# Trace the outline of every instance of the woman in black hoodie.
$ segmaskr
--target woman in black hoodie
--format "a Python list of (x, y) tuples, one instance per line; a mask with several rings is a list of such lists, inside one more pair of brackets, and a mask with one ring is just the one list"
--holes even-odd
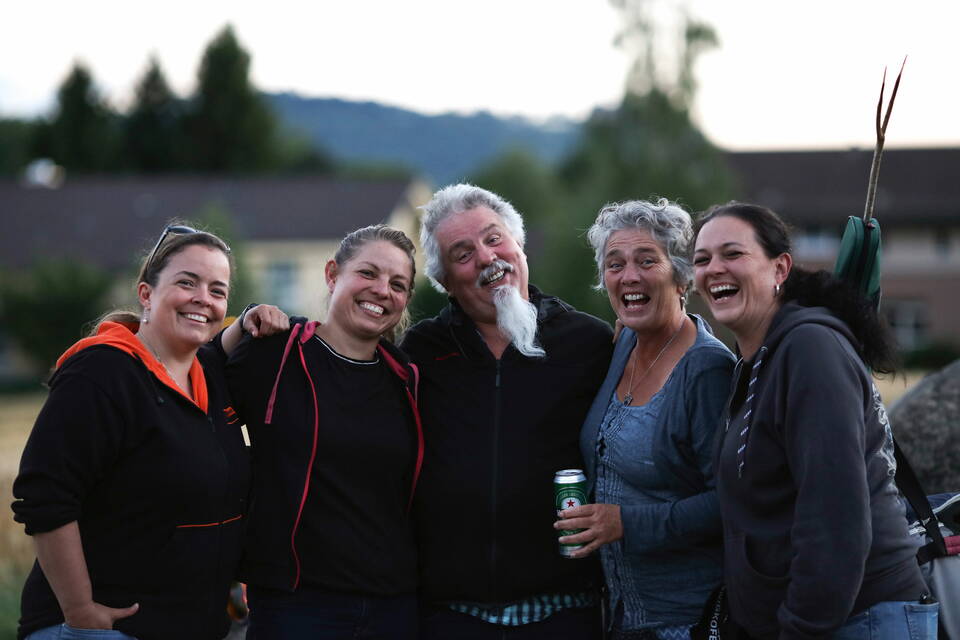
[(24, 586), (18, 638), (32, 640), (87, 638), (157, 640), (219, 640), (229, 631), (226, 610), (229, 584), (238, 567), (249, 480), (249, 462), (238, 423), (229, 416), (221, 353), (207, 344), (221, 327), (227, 307), (231, 270), (229, 249), (218, 237), (183, 226), (168, 226), (143, 264), (136, 286), (142, 313), (113, 313), (105, 317), (93, 335), (76, 343), (61, 356), (49, 384), (50, 393), (27, 442), (13, 490), (15, 518), (34, 539), (38, 559)]
[(717, 464), (717, 487), (724, 524), (725, 579), (732, 617), (756, 639), (935, 639), (938, 604), (929, 602), (896, 486), (892, 431), (868, 369), (891, 373), (895, 359), (893, 345), (871, 305), (825, 272), (811, 273), (793, 267), (790, 240), (785, 224), (769, 208), (733, 203), (711, 209), (700, 221), (694, 256), (695, 282), (716, 320), (733, 331), (742, 358), (736, 369), (734, 388), (725, 414)]

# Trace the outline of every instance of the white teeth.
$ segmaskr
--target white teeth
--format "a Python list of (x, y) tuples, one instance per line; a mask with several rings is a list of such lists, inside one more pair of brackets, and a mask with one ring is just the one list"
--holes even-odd
[(649, 300), (649, 296), (645, 294), (636, 293), (632, 294), (625, 294), (622, 298), (627, 302), (635, 302)]
[(363, 308), (377, 314), (378, 315), (382, 315), (385, 311), (383, 307), (374, 304), (369, 302), (360, 302), (359, 305)]
[(738, 291), (740, 287), (730, 284), (720, 284), (709, 287), (709, 291), (713, 294), (715, 294), (726, 291)]
[(503, 278), (505, 274), (505, 270), (500, 270), (494, 274), (484, 281), (484, 284), (489, 284), (493, 282), (497, 281)]
[(202, 315), (193, 313), (184, 313), (183, 315), (185, 318), (199, 322), (206, 323), (209, 321), (208, 318)]

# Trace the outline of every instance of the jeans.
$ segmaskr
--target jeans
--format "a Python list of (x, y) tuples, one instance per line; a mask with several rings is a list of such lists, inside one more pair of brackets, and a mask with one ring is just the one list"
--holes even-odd
[(879, 603), (860, 613), (851, 617), (844, 625), (831, 636), (831, 640), (936, 640), (939, 604), (920, 604), (916, 602), (893, 601)]
[(25, 640), (136, 640), (136, 638), (115, 630), (91, 629), (77, 629), (64, 624), (55, 625), (38, 630), (25, 637)]
[(247, 591), (250, 614), (246, 640), (301, 640), (306, 638), (320, 640), (417, 640), (417, 601), (414, 594), (391, 597), (366, 596), (340, 593), (319, 589), (303, 587), (293, 593), (249, 586)]
[(447, 608), (438, 607), (426, 610), (421, 618), (421, 640), (600, 640), (602, 625), (598, 607), (566, 609), (562, 609), (542, 621), (516, 626), (508, 626), (489, 623), (470, 615), (454, 611)]

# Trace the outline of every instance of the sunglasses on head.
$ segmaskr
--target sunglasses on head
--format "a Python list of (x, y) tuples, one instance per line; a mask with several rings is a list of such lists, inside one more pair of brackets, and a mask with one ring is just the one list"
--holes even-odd
[[(189, 226), (181, 225), (168, 225), (165, 228), (151, 251), (145, 265), (151, 265), (155, 257), (157, 252), (169, 234), (184, 235), (199, 233), (201, 232)], [(226, 251), (230, 251), (229, 246)]]

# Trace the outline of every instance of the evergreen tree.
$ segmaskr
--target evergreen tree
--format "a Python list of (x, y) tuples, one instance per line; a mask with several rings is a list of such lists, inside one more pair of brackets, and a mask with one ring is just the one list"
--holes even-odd
[(98, 172), (116, 168), (119, 163), (119, 119), (107, 106), (96, 91), (91, 74), (82, 64), (76, 63), (58, 90), (56, 114), (47, 131), (40, 133), (41, 155), (48, 155), (65, 168), (83, 172)]
[(237, 40), (231, 27), (227, 26), (208, 46), (203, 56), (198, 75), (198, 87), (187, 118), (187, 129), (191, 144), (192, 163), (197, 170), (215, 172), (248, 172), (274, 168), (277, 158), (277, 127), (273, 116), (265, 103), (248, 81), (250, 57)]
[(151, 58), (147, 69), (136, 88), (135, 102), (125, 123), (125, 145), (128, 163), (133, 170), (144, 172), (155, 172), (170, 171), (180, 168), (179, 161), (183, 151), (182, 120), (182, 104), (170, 90), (157, 58)]
[(0, 119), (0, 175), (15, 175), (21, 172), (31, 160), (32, 144), (36, 134), (37, 123), (25, 120), (13, 119)]

